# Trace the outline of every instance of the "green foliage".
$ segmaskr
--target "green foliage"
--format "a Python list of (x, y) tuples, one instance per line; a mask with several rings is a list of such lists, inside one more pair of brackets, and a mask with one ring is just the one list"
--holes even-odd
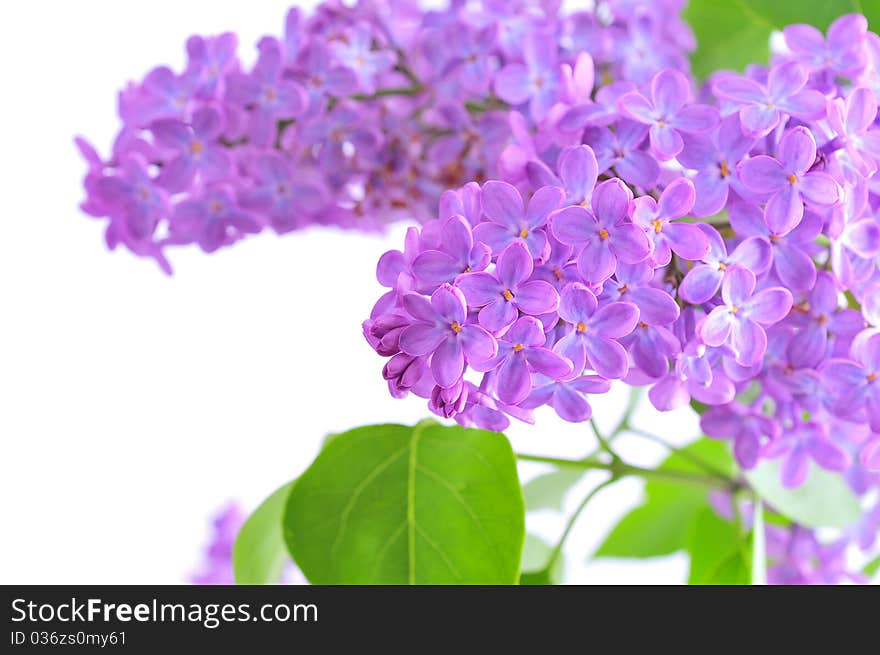
[(551, 567), (546, 567), (552, 555), (553, 549), (546, 541), (532, 534), (527, 534), (524, 546), (520, 580), (521, 585), (559, 585), (564, 577), (564, 560), (561, 556), (556, 559)]
[(289, 551), (308, 579), (314, 584), (513, 584), (518, 583), (524, 538), (524, 505), (513, 453), (504, 435), (486, 431), (443, 426), (426, 420), (413, 427), (389, 424), (358, 428), (333, 438), (298, 480), (289, 497), (284, 517), (284, 535)]
[(554, 471), (540, 475), (529, 481), (523, 488), (524, 497), (527, 511), (534, 511), (542, 509), (552, 509), (558, 511), (563, 510), (563, 501), (568, 491), (580, 480), (584, 477), (584, 470), (572, 467), (564, 467)]
[(751, 486), (769, 506), (791, 520), (807, 527), (847, 527), (859, 519), (861, 512), (859, 501), (840, 475), (823, 470), (811, 463), (807, 479), (799, 488), (791, 489), (784, 488), (780, 481), (780, 462), (771, 460), (763, 462), (746, 474), (746, 478)]
[(877, 556), (869, 562), (863, 567), (862, 572), (869, 580), (875, 577), (880, 569), (880, 556)]
[(739, 526), (720, 517), (710, 508), (706, 507), (699, 511), (690, 525), (687, 537), (687, 550), (690, 556), (690, 569), (688, 584), (705, 584), (726, 585), (751, 583), (752, 548), (752, 534), (744, 535), (739, 534)]
[(742, 70), (748, 63), (766, 63), (769, 55), (769, 40), (772, 32), (794, 23), (809, 23), (824, 31), (836, 17), (849, 13), (862, 13), (866, 15), (872, 28), (877, 29), (880, 17), (880, 0), (801, 0), (795, 1), (775, 0), (689, 0), (684, 16), (691, 25), (697, 39), (698, 48), (691, 58), (693, 72), (700, 78), (705, 78), (717, 70), (724, 69)]
[(697, 513), (706, 506), (705, 492), (682, 485), (662, 483), (646, 499), (644, 504), (632, 510), (622, 518), (595, 553), (595, 557), (644, 558), (666, 555), (685, 548), (689, 525)]
[(282, 518), (287, 500), (295, 480), (278, 489), (261, 504), (250, 516), (240, 530), (233, 547), (233, 565), (236, 584), (271, 584), (277, 582), (288, 559), (287, 551), (282, 534)]
[[(686, 548), (691, 523), (702, 510), (709, 508), (706, 488), (681, 482), (662, 480), (650, 480), (645, 484), (645, 502), (631, 511), (621, 519), (596, 552), (594, 557), (645, 558), (666, 555)], [(703, 466), (708, 466), (721, 473), (730, 474), (734, 471), (733, 461), (724, 443), (704, 438), (692, 443), (680, 452), (671, 454), (660, 466), (661, 470), (692, 472), (704, 472)]]

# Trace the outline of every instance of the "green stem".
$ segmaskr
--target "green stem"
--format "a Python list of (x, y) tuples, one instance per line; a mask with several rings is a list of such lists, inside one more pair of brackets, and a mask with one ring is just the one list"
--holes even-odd
[(610, 455), (613, 461), (618, 461), (621, 459), (611, 446), (610, 442), (601, 434), (596, 424), (594, 419), (590, 419), (590, 425), (600, 445), (601, 450), (603, 450), (609, 455)]
[(743, 484), (735, 480), (724, 477), (683, 471), (660, 469), (650, 469), (637, 466), (618, 460), (607, 463), (587, 458), (579, 460), (541, 456), (537, 455), (518, 453), (517, 458), (523, 461), (527, 461), (551, 464), (558, 467), (573, 467), (588, 470), (603, 470), (611, 472), (617, 478), (630, 476), (643, 478), (695, 484), (712, 488), (722, 488), (732, 492), (739, 490)]
[(716, 468), (710, 463), (704, 459), (684, 449), (675, 446), (671, 444), (663, 438), (650, 432), (630, 426), (628, 431), (633, 434), (654, 442), (661, 445), (671, 452), (676, 454), (698, 466), (706, 472), (721, 478), (727, 478), (726, 474)]
[(391, 87), (380, 89), (370, 94), (353, 94), (350, 98), (356, 101), (368, 101), (390, 96), (414, 96), (419, 94), (425, 89), (419, 84), (405, 87)]
[(616, 481), (617, 476), (613, 474), (610, 478), (604, 481), (592, 489), (581, 502), (569, 519), (559, 540), (553, 550), (544, 568), (545, 571), (550, 571), (553, 567), (560, 556), (564, 545), (573, 528), (579, 517), (589, 502), (602, 490)]

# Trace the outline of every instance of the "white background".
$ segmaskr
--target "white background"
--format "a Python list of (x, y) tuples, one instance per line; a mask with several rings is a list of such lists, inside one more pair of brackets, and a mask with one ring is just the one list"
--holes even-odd
[[(381, 237), (316, 229), (280, 238), (267, 233), (209, 257), (191, 249), (171, 252), (176, 275), (167, 279), (154, 264), (121, 251), (108, 254), (102, 242), (103, 224), (78, 211), (84, 167), (71, 141), (75, 134), (84, 134), (106, 155), (116, 129), (115, 98), (118, 88), (162, 62), (180, 69), (186, 36), (237, 30), (245, 60), (253, 60), (253, 45), (262, 33), (281, 34), (287, 2), (95, 1), (4, 3), (0, 9), (0, 190), (2, 194), (0, 244), (0, 545), (0, 583), (157, 583), (186, 581), (208, 536), (208, 516), (229, 498), (250, 507), (310, 464), (325, 434), (373, 422), (414, 422), (429, 414), (423, 399), (393, 400), (380, 376), (382, 361), (364, 342), (359, 327), (381, 290), (372, 276), (380, 253), (402, 245), (402, 226)], [(602, 493), (586, 510), (566, 549), (570, 582), (681, 582), (687, 573), (683, 555), (639, 563), (620, 561), (584, 562), (618, 517), (640, 497), (640, 482), (629, 479)], [(516, 425), (508, 432), (517, 450), (543, 454), (580, 455), (595, 447), (587, 426), (564, 424), (551, 412), (539, 412), (537, 426)], [(696, 435), (696, 420), (689, 412), (662, 416), (645, 407), (637, 422), (681, 443)], [(600, 425), (613, 425), (625, 399), (620, 390), (594, 402)], [(547, 512), (529, 518), (534, 529), (552, 540), (560, 532), (565, 516)], [(622, 451), (636, 462), (653, 463), (663, 454), (653, 445), (635, 440)], [(570, 512), (584, 492), (580, 488), (566, 503)], [(525, 479), (542, 469), (534, 465), (521, 469)]]

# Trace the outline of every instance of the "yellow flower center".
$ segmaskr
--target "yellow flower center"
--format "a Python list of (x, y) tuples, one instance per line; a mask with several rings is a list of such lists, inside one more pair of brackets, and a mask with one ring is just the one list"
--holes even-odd
[(873, 382), (878, 379), (878, 374), (875, 372), (870, 373), (866, 378), (868, 382)]
[(453, 331), (453, 332), (457, 333), (461, 332), (463, 328), (462, 327), (458, 321), (454, 321), (450, 326)]
[(511, 291), (506, 289), (502, 292), (502, 296), (508, 301), (512, 300), (514, 296), (512, 292)]
[(655, 233), (657, 234), (661, 233), (662, 229), (662, 221), (658, 220), (655, 220), (650, 223), (653, 227)]
[(722, 161), (720, 165), (720, 174), (722, 178), (727, 178), (730, 174), (728, 163), (724, 161)]
[(519, 352), (523, 350), (524, 348), (523, 344), (516, 344), (513, 349), (515, 353), (516, 352)]
[(628, 290), (628, 286), (629, 285), (625, 284), (618, 288), (618, 292), (622, 295), (626, 293)]
[(599, 235), (600, 239), (604, 241), (605, 240), (609, 238), (609, 233), (605, 228), (601, 228), (599, 231)]
[(735, 305), (731, 305), (730, 308), (730, 312), (733, 314), (739, 313), (740, 309), (739, 307)]
[(564, 276), (563, 272), (558, 268), (556, 268), (553, 272), (557, 280), (562, 280)]
[(727, 269), (727, 265), (725, 263), (721, 262), (718, 265), (718, 270), (723, 271), (724, 271)]
[(790, 184), (792, 185), (797, 184), (798, 180), (797, 176), (793, 174), (789, 174), (787, 178)]
[(580, 322), (576, 325), (576, 330), (581, 333), (582, 333), (586, 332), (587, 328), (587, 327), (584, 323)]
[(525, 238), (527, 237), (529, 233), (527, 229), (524, 228), (520, 231), (519, 236), (521, 238)]
[(190, 146), (191, 152), (194, 156), (200, 154), (203, 150), (203, 144), (199, 141), (193, 141)]

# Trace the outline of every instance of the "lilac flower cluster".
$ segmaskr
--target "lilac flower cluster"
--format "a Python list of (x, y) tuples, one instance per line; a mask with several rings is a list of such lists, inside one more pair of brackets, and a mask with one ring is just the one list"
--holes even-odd
[[(394, 219), (425, 221), (432, 216), (442, 189), (497, 176), (498, 157), (517, 131), (588, 99), (582, 95), (592, 84), (593, 64), (576, 66), (577, 53), (589, 52), (604, 76), (641, 81), (663, 66), (684, 67), (694, 38), (679, 17), (679, 0), (602, 2), (602, 11), (560, 15), (558, 1), (534, 0), (468, 2), (452, 0), (446, 9), (426, 11), (414, 0), (361, 0), (352, 7), (334, 0), (323, 3), (307, 18), (295, 7), (288, 12), (283, 36), (260, 39), (256, 64), (247, 67), (238, 57), (236, 34), (189, 38), (186, 45), (187, 64), (181, 73), (160, 66), (119, 92), (118, 110), (123, 125), (106, 160), (83, 138), (76, 141), (88, 164), (82, 208), (89, 215), (107, 219), (106, 242), (111, 249), (120, 244), (139, 255), (153, 258), (170, 273), (165, 248), (196, 243), (208, 253), (267, 228), (281, 234), (313, 224), (375, 231)], [(511, 120), (509, 104), (528, 106), (529, 121)]]
[(642, 80), (597, 76), (587, 55), (576, 58), (573, 94), (558, 89), (544, 118), (530, 125), (516, 110), (534, 112), (534, 102), (521, 96), (513, 109), (514, 143), (501, 153), (498, 178), (444, 193), (437, 219), (409, 231), (403, 251), (388, 252), (378, 264), (378, 279), (388, 289), (363, 326), (368, 342), (388, 360), (382, 372), (394, 396), (413, 393), (429, 399), (431, 411), (465, 425), (502, 430), (512, 417), (531, 423), (533, 409), (548, 404), (566, 421), (584, 421), (592, 415), (587, 395), (604, 392), (614, 379), (649, 388), (650, 401), (661, 411), (696, 402), (703, 406), (702, 427), (709, 436), (731, 440), (738, 463), (747, 470), (766, 458), (780, 461), (783, 485), (800, 487), (813, 465), (842, 474), (860, 495), (877, 489), (861, 482), (880, 468), (880, 193), (875, 174), (880, 163), (880, 123), (877, 114), (880, 85), (880, 37), (869, 32), (862, 15), (838, 18), (826, 37), (807, 25), (790, 26), (769, 67), (750, 66), (744, 74), (718, 72), (700, 90), (684, 71), (666, 68)]

